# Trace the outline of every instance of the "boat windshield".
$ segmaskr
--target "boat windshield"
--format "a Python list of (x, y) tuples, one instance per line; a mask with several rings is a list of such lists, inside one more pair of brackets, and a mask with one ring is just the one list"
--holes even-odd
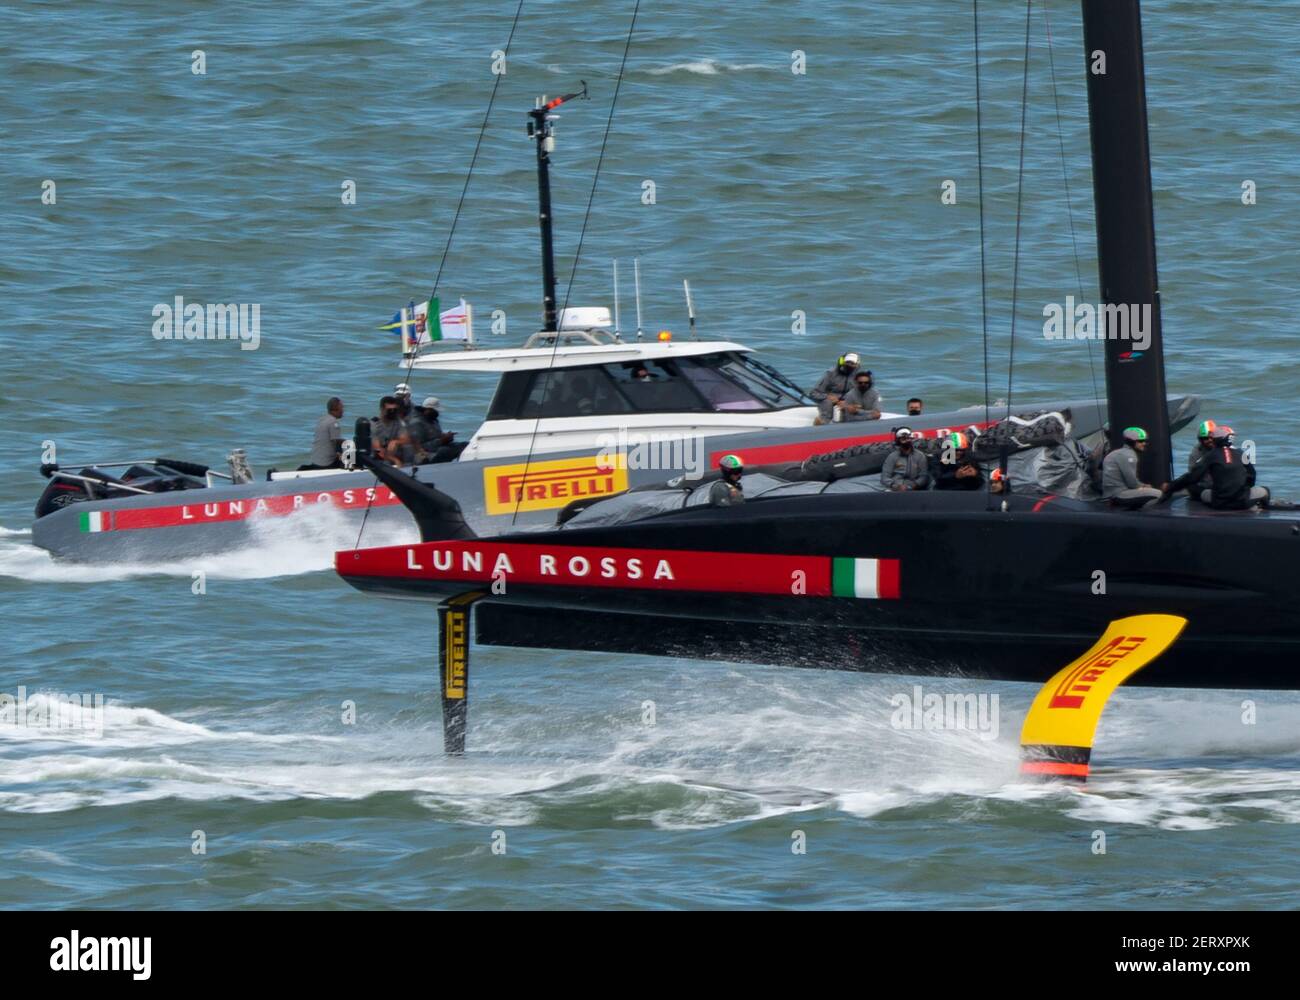
[(816, 405), (796, 386), (773, 369), (739, 353), (724, 353), (654, 359), (503, 374), (487, 419), (548, 418), (634, 413), (693, 412), (757, 412)]
[[(702, 386), (709, 386), (715, 391), (718, 382), (725, 381), (742, 389), (749, 399), (756, 400), (762, 409), (777, 409), (795, 406), (817, 405), (797, 387), (774, 369), (742, 354), (731, 353), (720, 355), (707, 355), (697, 358), (682, 359), (695, 364), (685, 366), (686, 375)], [(744, 408), (748, 409), (754, 407), (721, 405), (719, 409)], [(723, 390), (722, 397), (732, 398), (729, 390)]]

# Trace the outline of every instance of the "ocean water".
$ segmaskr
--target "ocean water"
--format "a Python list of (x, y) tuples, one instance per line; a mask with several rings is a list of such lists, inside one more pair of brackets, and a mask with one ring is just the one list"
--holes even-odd
[[(322, 511), (206, 562), (88, 568), (54, 564), (29, 541), (43, 441), (57, 441), (61, 461), (166, 454), (212, 462), (243, 446), (258, 469), (302, 462), (325, 397), (342, 395), (351, 417), (367, 413), (400, 376), (394, 340), (374, 327), (432, 286), (515, 10), (513, 2), (163, 5), (132, 1), (84, 9), (43, 3), (0, 9), (0, 401), (8, 430), (0, 456), (0, 688), (39, 716), (65, 692), (104, 697), (103, 714), (60, 729), (0, 722), (0, 907), (1295, 907), (1300, 806), (1300, 696), (1290, 693), (1121, 690), (1105, 713), (1087, 789), (1043, 788), (1018, 781), (1016, 739), (1031, 687), (926, 680), (925, 691), (998, 696), (997, 733), (896, 729), (892, 699), (912, 692), (915, 679), (623, 656), (476, 649), (468, 756), (441, 755), (431, 608), (361, 596), (329, 572), (333, 550), (356, 544), (355, 532)], [(539, 302), (533, 153), (522, 127), (534, 97), (590, 85), (592, 101), (563, 108), (553, 175), (562, 299), (612, 306), (610, 259), (623, 258), (623, 324), (632, 327), (630, 259), (641, 257), (646, 330), (686, 328), (680, 281), (691, 279), (703, 333), (737, 338), (804, 382), (849, 348), (864, 353), (891, 405), (916, 393), (940, 408), (984, 400), (970, 4), (959, 2), (643, 4), (577, 268), (573, 262), (632, 9), (631, 3), (526, 2), (439, 290), (474, 302), (484, 339), (519, 344), (536, 321)], [(1296, 118), (1300, 8), (1292, 3), (1147, 2), (1143, 9), (1169, 388), (1204, 395), (1204, 411), (1256, 442), (1263, 480), (1283, 494), (1300, 488), (1289, 410), (1300, 391), (1293, 355), (1300, 141)], [(1097, 294), (1081, 35), (1076, 2), (1034, 3), (1013, 376), (1008, 378), (1025, 7), (981, 4), (991, 397), (1086, 396), (1101, 373), (1095, 346), (1042, 340), (1042, 305)], [(261, 345), (154, 340), (152, 309), (176, 298), (260, 305)], [(443, 397), (447, 424), (469, 436), (493, 388), (477, 378), (415, 378), (415, 391)], [(957, 205), (939, 203), (943, 181), (956, 182)], [(507, 319), (503, 336), (486, 332), (494, 309)], [(191, 593), (194, 570), (207, 571), (206, 594)]]

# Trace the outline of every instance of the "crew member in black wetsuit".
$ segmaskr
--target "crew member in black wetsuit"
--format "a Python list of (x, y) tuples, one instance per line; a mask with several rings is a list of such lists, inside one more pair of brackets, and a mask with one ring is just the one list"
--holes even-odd
[(935, 490), (975, 490), (983, 488), (985, 480), (982, 471), (969, 454), (969, 438), (964, 432), (951, 432), (944, 440), (936, 463), (933, 477)]
[[(1212, 420), (1205, 420), (1198, 425), (1197, 436), (1197, 443), (1193, 448), (1188, 458), (1187, 467), (1188, 472), (1209, 451), (1214, 448), (1212, 436), (1217, 424)], [(1199, 499), (1202, 492), (1213, 487), (1208, 473), (1188, 492), (1193, 499)]]
[(1181, 489), (1194, 488), (1203, 476), (1209, 476), (1212, 484), (1210, 488), (1201, 492), (1200, 499), (1212, 508), (1220, 510), (1243, 510), (1258, 506), (1268, 506), (1270, 494), (1266, 488), (1255, 485), (1256, 471), (1253, 464), (1245, 462), (1241, 451), (1232, 446), (1233, 429), (1220, 425), (1212, 431), (1212, 447), (1182, 476), (1162, 488), (1163, 501)]
[(719, 468), (723, 477), (711, 485), (709, 496), (710, 506), (723, 507), (738, 505), (744, 502), (743, 488), (741, 482), (744, 470), (743, 463), (739, 457), (733, 454), (729, 454), (722, 457), (719, 462)]

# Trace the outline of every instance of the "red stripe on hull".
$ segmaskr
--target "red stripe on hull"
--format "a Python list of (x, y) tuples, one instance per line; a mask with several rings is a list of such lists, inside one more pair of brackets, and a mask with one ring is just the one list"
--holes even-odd
[(342, 576), (489, 583), (499, 571), (509, 584), (692, 591), (826, 597), (831, 595), (831, 558), (826, 556), (800, 556), (580, 546), (561, 546), (483, 541), (449, 541), (336, 552), (336, 569)]
[(390, 506), (401, 502), (385, 487), (310, 492), (212, 503), (200, 502), (170, 506), (128, 508), (112, 511), (112, 530), (126, 530), (171, 527), (245, 520), (255, 516), (284, 516), (318, 505), (328, 505), (346, 509), (359, 509), (368, 506)]

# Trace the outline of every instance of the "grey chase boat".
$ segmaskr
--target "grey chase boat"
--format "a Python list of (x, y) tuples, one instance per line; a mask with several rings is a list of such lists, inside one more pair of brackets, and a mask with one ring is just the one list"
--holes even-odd
[[(991, 423), (985, 406), (908, 417), (884, 412), (879, 420), (816, 425), (817, 407), (797, 385), (736, 340), (695, 340), (693, 314), (690, 337), (641, 340), (624, 340), (618, 326), (616, 296), (613, 328), (604, 308), (556, 309), (550, 187), (551, 120), (563, 97), (528, 112), (537, 153), (543, 284), (543, 327), (520, 348), (429, 350), (403, 360), (403, 370), (494, 375), (499, 383), (485, 419), (456, 462), (417, 467), (413, 474), (456, 500), (472, 530), (484, 535), (547, 529), (567, 504), (708, 471), (727, 453), (741, 454), (750, 464), (799, 463), (811, 457), (891, 440), (893, 427), (904, 421), (923, 438), (934, 439), (952, 430), (984, 429)], [(363, 521), (387, 538), (391, 530), (416, 532), (411, 516), (389, 487), (363, 468), (271, 473), (257, 480), (239, 452), (227, 472), (191, 460), (157, 459), (42, 466), (48, 482), (36, 508), (32, 542), (57, 558), (85, 562), (156, 562), (220, 554), (291, 533), (326, 507), (356, 531)], [(1013, 415), (1028, 420), (1044, 413), (1060, 414), (1076, 439), (1098, 435), (1106, 420), (1103, 400), (1038, 400), (1019, 405)], [(1197, 415), (1197, 396), (1170, 397), (1166, 421), (1178, 429)], [(643, 368), (649, 379), (633, 378)]]

